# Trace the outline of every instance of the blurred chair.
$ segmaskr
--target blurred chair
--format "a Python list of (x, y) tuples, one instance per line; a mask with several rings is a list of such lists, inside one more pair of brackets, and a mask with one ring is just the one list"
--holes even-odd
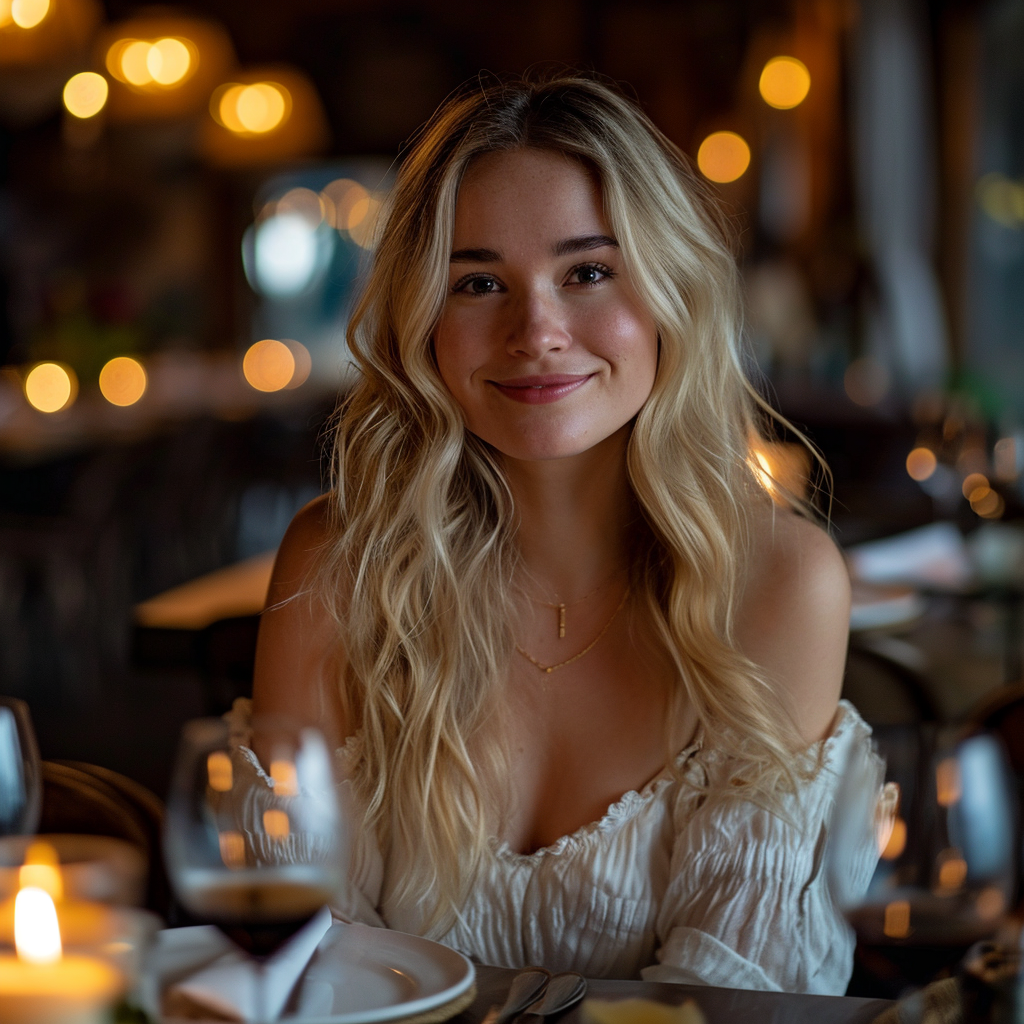
[(161, 833), (163, 818), (163, 803), (146, 788), (119, 773), (98, 766), (72, 761), (44, 761), (42, 765), (43, 803), (39, 831), (43, 833), (69, 833), (109, 836), (129, 842), (143, 852), (149, 866), (146, 899), (146, 907), (166, 917), (169, 905), (169, 889), (162, 856)]
[(920, 661), (920, 653), (907, 642), (882, 634), (863, 633), (851, 635), (842, 695), (854, 705), (868, 724), (876, 726), (911, 725), (941, 720), (941, 715)]

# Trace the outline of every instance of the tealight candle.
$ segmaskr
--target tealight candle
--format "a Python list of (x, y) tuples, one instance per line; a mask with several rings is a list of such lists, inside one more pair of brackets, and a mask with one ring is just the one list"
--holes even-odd
[(45, 889), (29, 886), (21, 889), (15, 899), (14, 926), (17, 957), (0, 957), (0, 1024), (99, 1024), (109, 1018), (109, 1009), (123, 989), (123, 979), (113, 968), (101, 960), (82, 956), (63, 955), (56, 910), (52, 897)]

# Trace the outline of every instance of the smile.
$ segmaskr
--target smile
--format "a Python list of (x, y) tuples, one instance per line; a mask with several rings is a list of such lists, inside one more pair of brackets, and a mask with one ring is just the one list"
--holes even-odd
[(526, 404), (545, 404), (557, 401), (580, 388), (592, 378), (593, 374), (573, 375), (561, 374), (518, 378), (513, 380), (501, 382), (497, 381), (489, 382), (502, 394), (514, 401)]

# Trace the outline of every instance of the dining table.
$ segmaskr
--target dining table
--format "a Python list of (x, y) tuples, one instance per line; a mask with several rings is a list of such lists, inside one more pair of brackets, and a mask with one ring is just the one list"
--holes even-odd
[[(588, 979), (586, 998), (608, 1000), (633, 999), (641, 998), (669, 1005), (678, 1005), (691, 998), (696, 1003), (708, 1024), (870, 1024), (894, 1004), (885, 999), (756, 991), (634, 980)], [(517, 971), (504, 968), (476, 965), (476, 997), (471, 1005), (451, 1020), (450, 1024), (480, 1024), (491, 1007), (502, 1004)], [(557, 1017), (559, 1024), (584, 1024), (580, 1003)]]

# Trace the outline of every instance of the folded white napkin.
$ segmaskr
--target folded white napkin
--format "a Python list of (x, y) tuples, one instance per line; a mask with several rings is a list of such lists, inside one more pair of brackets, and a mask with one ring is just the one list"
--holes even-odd
[(253, 960), (237, 950), (228, 951), (186, 978), (168, 987), (162, 998), (161, 1012), (163, 1017), (171, 1019), (231, 1021), (248, 1024), (256, 1019), (258, 984), (262, 982), (264, 1020), (275, 1020), (279, 1018), (313, 954), (332, 924), (331, 910), (325, 906), (285, 945), (262, 964), (262, 978)]

